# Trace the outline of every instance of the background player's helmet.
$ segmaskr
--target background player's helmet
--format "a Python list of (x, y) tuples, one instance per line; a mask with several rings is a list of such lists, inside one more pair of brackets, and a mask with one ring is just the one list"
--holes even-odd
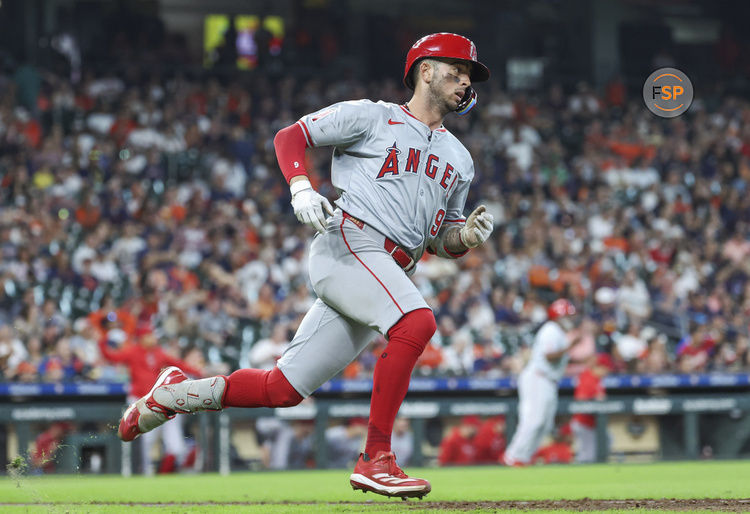
[(458, 34), (442, 32), (428, 35), (421, 38), (412, 46), (407, 55), (404, 72), (403, 82), (410, 89), (414, 90), (414, 83), (411, 76), (411, 72), (414, 65), (423, 58), (451, 58), (469, 61), (472, 66), (470, 78), (472, 82), (479, 82), (488, 80), (490, 73), (487, 67), (478, 61), (476, 47), (471, 40)]
[(566, 299), (558, 299), (553, 302), (548, 308), (548, 318), (551, 320), (556, 320), (562, 317), (570, 316), (574, 316), (577, 312), (574, 305)]

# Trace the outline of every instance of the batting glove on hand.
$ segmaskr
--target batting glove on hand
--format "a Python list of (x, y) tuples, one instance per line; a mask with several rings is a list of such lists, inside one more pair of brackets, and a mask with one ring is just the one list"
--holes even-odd
[(459, 237), (462, 243), (468, 248), (475, 248), (487, 240), (492, 232), (494, 219), (490, 213), (486, 212), (486, 206), (480, 205), (468, 217), (465, 224), (461, 229), (459, 233)]
[(325, 232), (326, 220), (324, 209), (329, 215), (333, 215), (333, 208), (327, 199), (315, 191), (308, 180), (299, 180), (290, 186), (292, 197), (291, 203), (295, 214), (298, 220), (302, 223), (312, 227), (321, 234)]

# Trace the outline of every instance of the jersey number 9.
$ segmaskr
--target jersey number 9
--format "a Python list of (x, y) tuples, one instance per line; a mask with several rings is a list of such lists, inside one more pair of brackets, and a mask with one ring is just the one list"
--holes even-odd
[(438, 211), (435, 217), (435, 220), (430, 230), (430, 233), (434, 238), (438, 233), (446, 213), (445, 210), (441, 208)]

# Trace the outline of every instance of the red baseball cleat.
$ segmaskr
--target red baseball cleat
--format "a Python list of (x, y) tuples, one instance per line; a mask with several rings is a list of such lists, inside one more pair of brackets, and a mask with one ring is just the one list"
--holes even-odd
[(163, 369), (148, 394), (139, 399), (128, 407), (121, 418), (118, 429), (118, 435), (122, 441), (132, 441), (141, 434), (152, 430), (174, 417), (176, 412), (165, 407), (156, 402), (153, 398), (154, 391), (162, 385), (173, 384), (185, 381), (187, 377), (179, 368), (173, 366)]
[(379, 494), (391, 497), (399, 497), (403, 499), (410, 497), (416, 497), (421, 498), (431, 491), (431, 484), (426, 480), (407, 476), (396, 463), (395, 455), (391, 452), (379, 451), (372, 460), (365, 454), (360, 454), (353, 473), (350, 477), (350, 483), (354, 490), (370, 491)]

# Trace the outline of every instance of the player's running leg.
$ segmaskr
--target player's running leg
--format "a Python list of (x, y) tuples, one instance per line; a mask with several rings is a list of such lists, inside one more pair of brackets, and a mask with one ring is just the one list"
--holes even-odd
[[(172, 422), (163, 425), (161, 434), (164, 450), (164, 455), (160, 469), (173, 470), (181, 468), (188, 454), (188, 449), (184, 432), (184, 418), (180, 417), (176, 417)], [(174, 463), (170, 465), (165, 465), (164, 461), (171, 458)]]
[(288, 407), (296, 405), (344, 368), (361, 352), (377, 333), (368, 327), (357, 324), (343, 317), (318, 299), (303, 320), (290, 346), (280, 360), (277, 367), (271, 370), (244, 369), (236, 371), (227, 377), (218, 376), (197, 380), (190, 380), (176, 367), (167, 368), (160, 375), (151, 391), (128, 408), (120, 422), (119, 434), (123, 440), (128, 441), (165, 423), (179, 413), (191, 413), (206, 410), (220, 410), (226, 407)]
[(395, 456), (391, 451), (391, 436), (394, 420), (406, 394), (414, 365), (432, 336), (436, 328), (434, 316), (430, 309), (419, 309), (408, 313), (388, 332), (389, 342), (376, 364), (374, 376), (367, 441), (364, 453), (360, 455), (354, 471), (350, 478), (350, 483), (355, 490), (370, 491), (389, 496), (409, 497), (414, 496), (421, 497), (430, 492), (431, 486), (427, 480), (409, 477), (396, 464)]
[(577, 451), (575, 457), (576, 463), (592, 463), (596, 461), (596, 452), (597, 438), (596, 429), (585, 425), (576, 420), (571, 421), (571, 427), (575, 438)]
[(556, 393), (556, 385), (544, 377), (537, 375), (533, 371), (522, 373), (519, 382), (519, 424), (511, 442), (504, 456), (504, 462), (508, 465), (525, 465), (530, 463), (534, 454), (553, 425), (557, 402)]
[(315, 291), (321, 299), (345, 316), (388, 336), (389, 344), (377, 362), (374, 380), (366, 451), (361, 456), (349, 481), (354, 488), (391, 496), (422, 496), (431, 490), (428, 480), (407, 477), (396, 464), (395, 456), (390, 452), (390, 441), (393, 422), (406, 393), (414, 364), (436, 329), (434, 316), (417, 288), (404, 271), (384, 248), (385, 237), (364, 223), (343, 216), (338, 209), (329, 222), (327, 232), (315, 238), (311, 247), (310, 275)]
[(532, 372), (525, 371), (519, 376), (518, 389), (519, 402), (518, 407), (518, 423), (514, 434), (504, 456), (504, 463), (508, 465), (528, 465), (534, 452), (538, 433), (543, 429), (544, 419), (540, 403), (542, 401), (537, 390), (538, 381), (543, 379)]
[(146, 434), (141, 438), (140, 443), (141, 467), (141, 471), (143, 475), (150, 476), (155, 473), (155, 467), (151, 457), (151, 453), (155, 444), (159, 438), (159, 430), (157, 429)]

